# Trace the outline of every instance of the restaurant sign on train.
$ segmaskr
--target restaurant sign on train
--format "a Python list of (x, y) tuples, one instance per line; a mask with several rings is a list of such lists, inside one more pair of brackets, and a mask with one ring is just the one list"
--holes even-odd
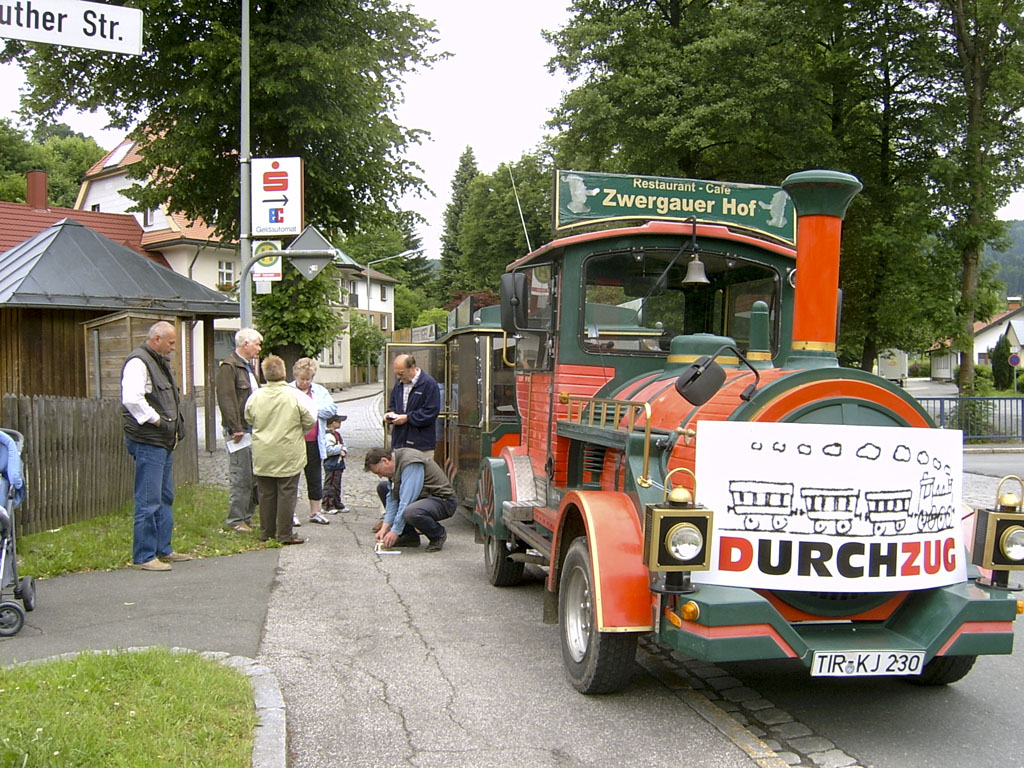
[(691, 219), (701, 222), (742, 226), (790, 244), (796, 243), (796, 220), (792, 200), (781, 187), (699, 180), (574, 171), (556, 171), (553, 229), (557, 232), (583, 226), (620, 221), (683, 221)]

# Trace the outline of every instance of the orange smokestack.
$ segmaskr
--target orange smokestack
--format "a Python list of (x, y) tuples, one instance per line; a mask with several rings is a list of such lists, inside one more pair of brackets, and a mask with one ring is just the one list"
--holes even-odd
[(821, 363), (833, 365), (836, 349), (840, 244), (843, 218), (851, 200), (862, 188), (862, 184), (852, 175), (836, 171), (812, 170), (792, 174), (781, 184), (793, 200), (797, 215), (797, 248), (795, 302), (793, 316), (791, 359), (818, 358)]

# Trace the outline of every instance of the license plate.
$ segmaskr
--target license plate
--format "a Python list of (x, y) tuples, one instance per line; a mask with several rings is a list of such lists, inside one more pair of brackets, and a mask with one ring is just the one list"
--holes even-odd
[(924, 664), (925, 651), (845, 651), (841, 652), (815, 652), (812, 657), (811, 676), (835, 676), (839, 677), (893, 675), (920, 675)]

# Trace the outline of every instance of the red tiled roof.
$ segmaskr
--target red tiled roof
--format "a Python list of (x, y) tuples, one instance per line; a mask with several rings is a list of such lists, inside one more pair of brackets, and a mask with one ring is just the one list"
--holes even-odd
[(0, 254), (36, 235), (62, 219), (70, 218), (114, 241), (150, 258), (157, 263), (169, 267), (162, 254), (145, 251), (142, 246), (142, 230), (135, 217), (129, 214), (108, 213), (62, 208), (33, 209), (26, 204), (0, 201)]
[[(96, 162), (87, 172), (85, 178), (87, 180), (94, 177), (109, 173), (114, 170), (121, 169), (140, 161), (142, 157), (138, 150), (138, 143), (127, 138), (120, 143)], [(118, 162), (107, 167), (107, 164), (112, 155), (120, 151), (122, 147), (127, 144), (131, 144), (130, 148), (122, 159)]]
[(142, 243), (144, 247), (151, 247), (156, 244), (163, 245), (172, 243), (176, 241), (194, 241), (216, 243), (222, 243), (230, 247), (235, 242), (231, 240), (224, 240), (214, 235), (214, 228), (201, 219), (191, 220), (181, 213), (166, 214), (170, 224), (168, 228), (150, 231), (143, 234)]

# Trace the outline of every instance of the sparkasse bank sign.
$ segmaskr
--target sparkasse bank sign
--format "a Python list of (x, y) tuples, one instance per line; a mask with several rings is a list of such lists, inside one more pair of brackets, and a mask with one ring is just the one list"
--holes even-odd
[(0, 5), (0, 37), (25, 41), (76, 47), (134, 55), (142, 54), (142, 9), (75, 0), (1, 0)]

